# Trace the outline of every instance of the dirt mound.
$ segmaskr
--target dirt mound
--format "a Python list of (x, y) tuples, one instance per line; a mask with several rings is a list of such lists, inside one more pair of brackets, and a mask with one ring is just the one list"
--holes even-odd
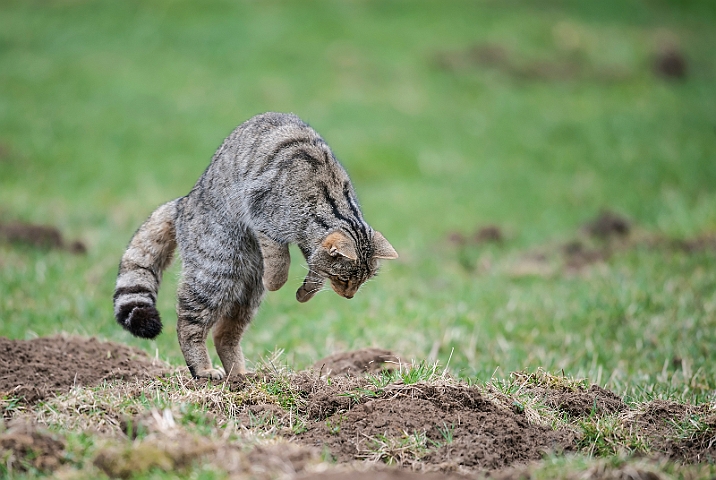
[(681, 50), (676, 47), (671, 47), (663, 49), (655, 54), (652, 60), (652, 70), (656, 76), (669, 80), (684, 80), (688, 72), (688, 64), (686, 56)]
[(385, 370), (393, 370), (399, 366), (400, 362), (400, 358), (395, 354), (387, 350), (376, 348), (366, 348), (360, 350), (338, 353), (327, 357), (315, 363), (313, 368), (322, 375), (343, 375), (348, 374), (359, 375), (365, 373), (376, 373)]
[(566, 413), (572, 417), (583, 417), (593, 415), (602, 415), (615, 413), (625, 411), (628, 407), (619, 396), (608, 390), (602, 388), (596, 385), (592, 385), (588, 390), (584, 389), (580, 389), (576, 391), (566, 390), (533, 390), (533, 393), (537, 393), (544, 398), (545, 404), (562, 412)]
[(464, 476), (450, 475), (446, 475), (442, 473), (423, 473), (413, 472), (392, 468), (381, 470), (351, 471), (343, 471), (341, 470), (297, 477), (297, 480), (451, 480), (464, 479)]
[(27, 245), (33, 247), (49, 249), (63, 249), (78, 254), (84, 254), (87, 250), (85, 244), (78, 240), (69, 242), (65, 241), (60, 231), (55, 227), (47, 225), (40, 225), (17, 222), (0, 223), (0, 241), (4, 241), (10, 243)]
[(447, 239), (449, 243), (457, 245), (464, 245), (468, 244), (479, 245), (489, 243), (501, 243), (505, 240), (505, 236), (501, 228), (496, 225), (489, 225), (478, 228), (471, 236), (464, 236), (461, 232), (455, 231), (449, 233)]
[(604, 210), (594, 219), (588, 222), (584, 227), (585, 231), (590, 235), (594, 237), (606, 239), (613, 237), (623, 237), (629, 234), (631, 229), (631, 222), (624, 217), (609, 210)]
[[(641, 432), (643, 436), (651, 439), (655, 450), (661, 452), (673, 460), (686, 463), (716, 462), (716, 415), (708, 413), (708, 405), (695, 406), (660, 400), (656, 400), (646, 404), (638, 411), (627, 419), (626, 423)], [(695, 420), (705, 415), (704, 420)]]
[(607, 83), (620, 82), (628, 79), (631, 75), (630, 67), (623, 65), (603, 65), (597, 68), (573, 56), (557, 51), (542, 59), (529, 59), (499, 44), (486, 43), (477, 44), (458, 50), (436, 52), (433, 58), (433, 63), (436, 67), (457, 75), (464, 74), (468, 72), (481, 72), (492, 70), (519, 81), (555, 81), (559, 82), (583, 80)]
[(136, 377), (155, 377), (169, 370), (159, 362), (148, 357), (143, 351), (112, 342), (101, 342), (94, 338), (86, 338), (63, 336), (54, 336), (27, 340), (12, 340), (0, 337), (0, 394), (22, 399), (25, 403), (34, 403), (55, 393), (68, 391), (75, 385), (94, 386), (106, 380), (129, 380)]
[(0, 459), (2, 463), (0, 467), (0, 474), (5, 469), (6, 473), (19, 472), (26, 472), (30, 470), (53, 471), (63, 462), (65, 446), (64, 441), (46, 431), (38, 430), (36, 426), (25, 423), (17, 423), (10, 426), (8, 430), (0, 435)]
[(295, 440), (301, 443), (326, 447), (340, 463), (364, 459), (399, 465), (417, 469), (466, 472), (496, 469), (541, 458), (546, 452), (571, 450), (575, 440), (572, 433), (529, 424), (524, 414), (499, 407), (480, 393), (478, 389), (464, 385), (392, 384), (377, 390), (366, 384), (346, 390), (316, 379), (310, 392), (306, 392), (308, 422), (305, 431), (296, 435)]

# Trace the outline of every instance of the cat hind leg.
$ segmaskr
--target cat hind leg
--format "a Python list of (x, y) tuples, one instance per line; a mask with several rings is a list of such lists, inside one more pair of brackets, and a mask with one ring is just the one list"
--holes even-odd
[(225, 373), (222, 369), (213, 368), (206, 343), (207, 337), (209, 332), (218, 319), (218, 313), (207, 306), (201, 305), (195, 297), (188, 294), (186, 284), (181, 284), (179, 288), (177, 307), (177, 331), (180, 347), (191, 374), (194, 378), (208, 378), (214, 380), (220, 380), (225, 377)]
[(252, 315), (240, 315), (223, 316), (217, 323), (213, 332), (213, 337), (216, 350), (221, 361), (227, 376), (239, 374), (243, 375), (247, 373), (244, 357), (240, 344), (241, 337)]

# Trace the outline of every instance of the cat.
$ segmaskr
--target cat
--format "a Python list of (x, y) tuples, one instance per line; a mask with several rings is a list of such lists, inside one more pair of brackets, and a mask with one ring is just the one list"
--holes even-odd
[[(177, 246), (183, 263), (177, 294), (177, 330), (180, 347), (192, 376), (196, 378), (222, 379), (228, 375), (247, 373), (240, 343), (243, 332), (257, 311), (266, 290), (276, 291), (287, 282), (290, 261), (289, 244), (297, 244), (308, 264), (308, 273), (295, 295), (299, 302), (309, 301), (328, 279), (334, 292), (351, 299), (363, 283), (376, 274), (381, 259), (396, 259), (398, 254), (385, 237), (365, 222), (348, 175), (319, 134), (294, 114), (266, 113), (251, 118), (236, 128), (219, 147), (206, 170), (188, 194), (159, 206), (134, 234), (120, 262), (114, 295), (114, 312), (117, 322), (135, 336), (152, 339), (161, 333), (162, 323), (155, 303), (163, 272), (171, 262)], [(205, 342), (210, 329), (224, 370), (212, 366)]]

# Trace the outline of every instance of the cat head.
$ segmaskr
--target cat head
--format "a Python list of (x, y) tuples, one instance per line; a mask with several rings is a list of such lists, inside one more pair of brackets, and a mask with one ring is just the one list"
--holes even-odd
[(310, 267), (309, 273), (297, 294), (297, 298), (301, 303), (309, 300), (321, 287), (325, 280), (329, 281), (334, 291), (345, 298), (351, 299), (363, 283), (377, 273), (379, 265), (379, 260), (399, 258), (396, 251), (380, 232), (374, 231), (371, 238), (370, 245), (359, 247), (349, 235), (341, 231), (335, 231), (327, 235), (308, 260)]

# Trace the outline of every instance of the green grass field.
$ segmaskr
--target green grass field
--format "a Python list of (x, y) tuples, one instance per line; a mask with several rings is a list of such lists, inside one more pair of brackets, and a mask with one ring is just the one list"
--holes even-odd
[[(177, 263), (166, 273), (159, 303), (166, 330), (156, 341), (134, 339), (113, 320), (111, 300), (118, 261), (133, 232), (157, 205), (188, 192), (226, 135), (243, 120), (263, 111), (295, 112), (322, 134), (352, 176), (366, 219), (389, 239), (401, 255), (349, 302), (328, 291), (303, 305), (293, 298), (305, 271), (297, 249), (288, 285), (267, 297), (242, 343), (249, 362), (283, 349), (286, 363), (297, 370), (334, 351), (372, 346), (395, 350), (407, 358), (437, 360), (459, 376), (479, 381), (507, 377), (511, 371), (543, 369), (589, 379), (635, 402), (661, 398), (699, 403), (713, 402), (716, 385), (716, 250), (713, 245), (689, 253), (648, 239), (687, 240), (713, 238), (716, 227), (716, 9), (710, 1), (394, 1), (309, 2), (63, 1), (4, 1), (0, 6), (0, 222), (23, 221), (57, 226), (68, 239), (86, 243), (87, 255), (0, 243), (0, 336), (23, 339), (65, 332), (131, 344), (180, 366), (183, 362), (176, 339), (174, 305)], [(604, 209), (631, 219), (633, 241), (606, 259), (572, 273), (561, 267), (560, 246), (584, 235), (579, 228)], [(666, 47), (683, 51), (688, 71), (682, 80), (654, 75), (652, 58)], [(468, 236), (484, 225), (497, 225), (505, 235), (504, 243), (456, 245), (447, 239), (456, 232)], [(522, 268), (535, 252), (547, 252), (537, 271)]]

